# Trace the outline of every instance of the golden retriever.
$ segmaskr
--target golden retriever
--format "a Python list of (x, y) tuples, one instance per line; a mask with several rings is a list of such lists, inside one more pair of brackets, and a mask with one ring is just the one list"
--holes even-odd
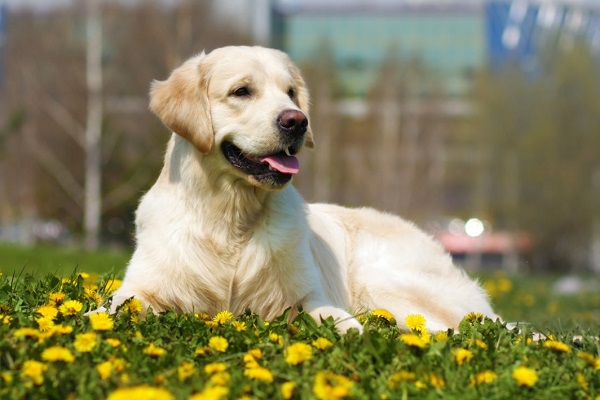
[(167, 80), (153, 82), (150, 94), (150, 108), (173, 133), (167, 148), (163, 169), (156, 183), (143, 197), (136, 214), (136, 247), (122, 284), (113, 297), (111, 312), (132, 295), (156, 311), (205, 312), (212, 315), (225, 309), (239, 315), (249, 309), (268, 321), (288, 309), (300, 306), (316, 320), (332, 316), (341, 331), (363, 328), (354, 315), (371, 309), (382, 308), (392, 312), (401, 328), (407, 314), (423, 314), (431, 331), (455, 327), (471, 311), (495, 317), (483, 290), (454, 265), (441, 246), (412, 224), (397, 217), (366, 208), (352, 209), (326, 204), (307, 204), (289, 181), (300, 169), (296, 154), (304, 147), (313, 148), (314, 142), (308, 116), (309, 103), (307, 89), (298, 69), (282, 51), (258, 47), (225, 47), (193, 57), (172, 72)]

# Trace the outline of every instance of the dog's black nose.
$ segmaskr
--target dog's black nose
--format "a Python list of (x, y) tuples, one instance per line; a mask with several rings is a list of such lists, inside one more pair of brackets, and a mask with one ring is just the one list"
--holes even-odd
[(300, 135), (305, 133), (308, 125), (308, 120), (304, 113), (298, 110), (289, 109), (281, 112), (277, 119), (278, 126), (280, 130), (284, 132), (288, 132), (296, 135)]

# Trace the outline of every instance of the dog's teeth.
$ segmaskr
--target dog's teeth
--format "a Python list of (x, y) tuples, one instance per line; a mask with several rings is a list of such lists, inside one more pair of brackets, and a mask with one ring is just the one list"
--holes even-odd
[(272, 171), (276, 171), (273, 167), (269, 165), (269, 170)]
[(284, 151), (287, 156), (291, 156), (291, 154), (289, 150), (289, 147), (285, 147), (284, 150)]

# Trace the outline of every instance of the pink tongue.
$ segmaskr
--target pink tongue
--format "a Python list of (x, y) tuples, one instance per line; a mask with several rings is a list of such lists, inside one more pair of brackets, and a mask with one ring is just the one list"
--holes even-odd
[(299, 171), (299, 163), (297, 158), (293, 156), (270, 156), (261, 159), (260, 161), (268, 163), (272, 168), (282, 173), (287, 174), (297, 174)]

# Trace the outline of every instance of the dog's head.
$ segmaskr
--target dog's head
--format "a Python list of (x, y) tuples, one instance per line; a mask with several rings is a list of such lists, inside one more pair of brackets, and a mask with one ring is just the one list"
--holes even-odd
[(187, 139), (197, 150), (206, 155), (217, 155), (232, 173), (244, 178), (254, 185), (267, 189), (280, 189), (300, 170), (295, 154), (304, 146), (312, 148), (314, 144), (308, 120), (308, 92), (299, 71), (286, 54), (280, 51), (258, 47), (225, 47), (191, 58), (173, 72), (167, 80), (152, 82), (150, 108), (172, 131)]

